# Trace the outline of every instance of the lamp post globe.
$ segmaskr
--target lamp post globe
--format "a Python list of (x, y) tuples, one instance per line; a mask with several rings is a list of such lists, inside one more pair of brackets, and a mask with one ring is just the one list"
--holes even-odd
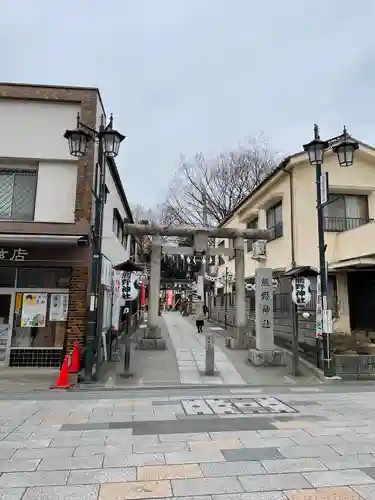
[(104, 155), (108, 157), (115, 158), (118, 154), (121, 142), (125, 139), (125, 136), (115, 130), (110, 129), (104, 131), (101, 135), (100, 139), (102, 143), (102, 147), (103, 149)]
[(82, 158), (86, 154), (88, 146), (89, 141), (92, 139), (91, 135), (82, 129), (78, 127), (72, 130), (67, 130), (64, 134), (64, 138), (68, 139), (70, 154), (77, 158)]
[(343, 139), (338, 143), (331, 149), (336, 153), (339, 163), (341, 167), (349, 167), (353, 165), (354, 155), (355, 151), (359, 148), (358, 142), (351, 138), (347, 132), (346, 127), (344, 127), (343, 132)]
[(304, 145), (303, 148), (308, 154), (310, 164), (313, 166), (320, 165), (324, 162), (324, 152), (328, 147), (328, 142), (321, 140), (319, 134), (319, 128), (315, 123), (314, 128), (314, 139), (309, 143)]

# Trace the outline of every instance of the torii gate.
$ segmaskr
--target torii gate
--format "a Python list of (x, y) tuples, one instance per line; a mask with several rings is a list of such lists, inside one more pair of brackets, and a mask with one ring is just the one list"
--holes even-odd
[[(246, 329), (245, 288), (244, 239), (261, 240), (270, 240), (270, 234), (269, 230), (255, 229), (213, 228), (172, 227), (164, 225), (146, 224), (131, 224), (127, 223), (124, 228), (125, 234), (136, 236), (152, 236), (151, 264), (148, 306), (148, 326), (145, 338), (139, 340), (139, 349), (165, 349), (166, 345), (158, 325), (158, 316), (162, 244), (161, 236), (180, 237), (194, 237), (194, 247), (164, 247), (163, 251), (168, 254), (177, 255), (182, 254), (195, 256), (197, 260), (205, 256), (226, 255), (235, 257), (236, 295), (235, 327), (236, 335), (232, 347), (243, 347)], [(224, 238), (234, 240), (233, 248), (214, 248), (208, 246), (208, 238)]]

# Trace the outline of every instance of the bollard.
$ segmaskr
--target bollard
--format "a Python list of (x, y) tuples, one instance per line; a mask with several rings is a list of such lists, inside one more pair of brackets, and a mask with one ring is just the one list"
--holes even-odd
[(209, 376), (213, 376), (215, 375), (214, 370), (215, 357), (214, 350), (214, 336), (211, 332), (210, 334), (206, 334), (205, 339), (205, 374)]

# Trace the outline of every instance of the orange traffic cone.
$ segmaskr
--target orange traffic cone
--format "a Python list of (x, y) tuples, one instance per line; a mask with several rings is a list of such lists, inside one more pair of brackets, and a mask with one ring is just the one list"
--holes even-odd
[(58, 377), (56, 383), (52, 388), (61, 389), (66, 389), (70, 387), (69, 380), (69, 357), (70, 356), (66, 355), (63, 363)]
[(78, 373), (80, 370), (80, 359), (79, 346), (78, 342), (75, 342), (74, 345), (72, 353), (71, 362), (70, 366), (69, 367), (69, 373), (72, 374)]

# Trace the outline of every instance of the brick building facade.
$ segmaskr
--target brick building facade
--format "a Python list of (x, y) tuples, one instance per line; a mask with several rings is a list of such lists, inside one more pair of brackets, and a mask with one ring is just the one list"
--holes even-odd
[[(62, 137), (66, 129), (75, 127), (75, 116), (79, 111), (82, 122), (95, 129), (104, 110), (98, 88), (77, 88), (16, 84), (0, 84), (0, 109), (3, 124), (0, 129), (0, 318), (3, 328), (0, 332), (0, 343), (5, 358), (13, 365), (57, 366), (64, 351), (76, 341), (84, 345), (86, 317), (92, 255), (91, 230), (92, 192), (96, 159), (96, 143), (90, 142), (86, 156), (77, 161), (69, 156), (68, 142)], [(51, 286), (33, 286), (45, 283), (40, 276), (49, 274), (44, 270), (60, 269), (70, 269), (68, 310), (64, 328), (65, 334), (57, 341), (59, 322), (51, 323), (50, 332), (46, 325), (53, 317), (51, 300), (58, 300), (58, 289), (67, 291), (62, 279), (45, 278)], [(29, 326), (29, 337), (21, 331), (28, 329), (21, 317), (24, 311), (25, 295), (37, 301), (38, 288), (47, 301), (44, 327)], [(23, 259), (11, 259), (17, 249), (23, 249)], [(28, 179), (35, 175), (33, 195)], [(40, 277), (26, 280), (25, 275)], [(14, 185), (4, 192), (11, 181)], [(11, 311), (7, 317), (7, 303)], [(22, 190), (29, 198), (22, 197)]]

